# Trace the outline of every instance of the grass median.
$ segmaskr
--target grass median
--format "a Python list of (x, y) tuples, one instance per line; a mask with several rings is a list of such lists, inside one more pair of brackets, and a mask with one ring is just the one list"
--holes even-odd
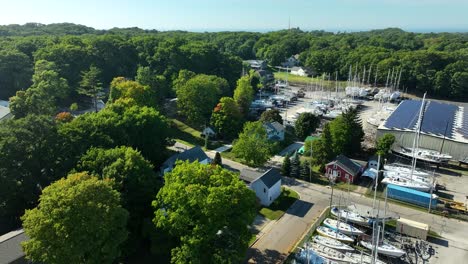
[(265, 217), (271, 220), (276, 220), (281, 217), (294, 202), (299, 199), (299, 194), (293, 190), (283, 187), (282, 186), (282, 191), (280, 195), (269, 207), (265, 207), (261, 208), (259, 213)]

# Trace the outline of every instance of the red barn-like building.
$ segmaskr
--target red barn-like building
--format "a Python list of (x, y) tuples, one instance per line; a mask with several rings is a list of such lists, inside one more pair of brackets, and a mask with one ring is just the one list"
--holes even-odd
[(330, 163), (326, 164), (326, 177), (330, 178), (331, 177), (335, 179), (335, 181), (349, 182), (354, 183), (359, 176), (362, 172), (362, 166), (343, 155), (338, 155), (336, 159)]

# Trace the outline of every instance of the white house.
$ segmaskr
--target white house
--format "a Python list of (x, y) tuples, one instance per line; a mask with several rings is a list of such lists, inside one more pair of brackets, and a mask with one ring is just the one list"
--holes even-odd
[(283, 125), (278, 122), (274, 121), (276, 122), (267, 122), (263, 124), (263, 125), (266, 130), (268, 137), (269, 140), (283, 141), (284, 139), (285, 133), (285, 129)]
[(309, 76), (310, 74), (308, 70), (309, 69), (307, 69), (303, 67), (292, 67), (291, 69), (291, 73), (292, 75), (303, 76)]
[(202, 164), (208, 164), (212, 161), (211, 160), (201, 148), (200, 146), (196, 146), (192, 148), (179, 153), (172, 156), (164, 162), (161, 166), (161, 175), (163, 175), (168, 172), (172, 171), (173, 167), (174, 168), (177, 161), (187, 161), (192, 162), (197, 161)]
[(263, 70), (267, 68), (267, 62), (263, 60), (245, 60), (244, 63), (249, 65), (252, 69), (257, 70)]
[(263, 206), (269, 206), (281, 193), (281, 176), (278, 170), (271, 168), (264, 172), (248, 169), (243, 169), (240, 174), (240, 179), (242, 179), (248, 186), (251, 189), (255, 192), (258, 199)]
[(7, 101), (0, 100), (0, 122), (8, 119), (12, 117), (12, 115), (9, 106), (9, 102)]
[(289, 57), (286, 61), (281, 64), (281, 66), (287, 68), (291, 68), (298, 65), (299, 63), (299, 56), (297, 53), (296, 55)]

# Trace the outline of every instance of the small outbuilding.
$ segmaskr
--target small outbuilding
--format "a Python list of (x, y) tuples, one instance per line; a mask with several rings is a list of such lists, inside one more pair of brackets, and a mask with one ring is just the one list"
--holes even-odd
[(414, 221), (407, 219), (401, 218), (397, 220), (396, 225), (396, 232), (406, 235), (424, 240), (428, 239), (427, 238), (427, 235), (429, 231), (429, 225), (422, 223)]
[(343, 155), (338, 155), (335, 160), (327, 164), (326, 165), (326, 177), (330, 178), (336, 181), (347, 182), (354, 183), (359, 176), (362, 172), (363, 168), (359, 163), (353, 161), (347, 157)]
[(240, 179), (244, 181), (248, 186), (251, 189), (255, 192), (258, 199), (263, 206), (269, 206), (281, 193), (281, 177), (280, 172), (276, 169), (271, 168), (265, 171), (260, 171), (249, 169), (243, 169), (240, 174)]
[(303, 76), (310, 76), (311, 74), (309, 70), (307, 68), (303, 67), (295, 67), (291, 68), (291, 73), (292, 75)]
[(7, 101), (0, 100), (0, 122), (11, 118), (12, 116), (9, 106), (9, 102)]

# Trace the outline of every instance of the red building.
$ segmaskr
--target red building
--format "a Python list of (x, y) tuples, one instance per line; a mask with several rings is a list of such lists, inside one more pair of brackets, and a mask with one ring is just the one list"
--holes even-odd
[(338, 155), (336, 159), (330, 163), (326, 164), (326, 177), (334, 179), (335, 182), (340, 181), (344, 182), (348, 182), (354, 183), (359, 176), (362, 172), (363, 167), (359, 164), (355, 162), (343, 155)]

